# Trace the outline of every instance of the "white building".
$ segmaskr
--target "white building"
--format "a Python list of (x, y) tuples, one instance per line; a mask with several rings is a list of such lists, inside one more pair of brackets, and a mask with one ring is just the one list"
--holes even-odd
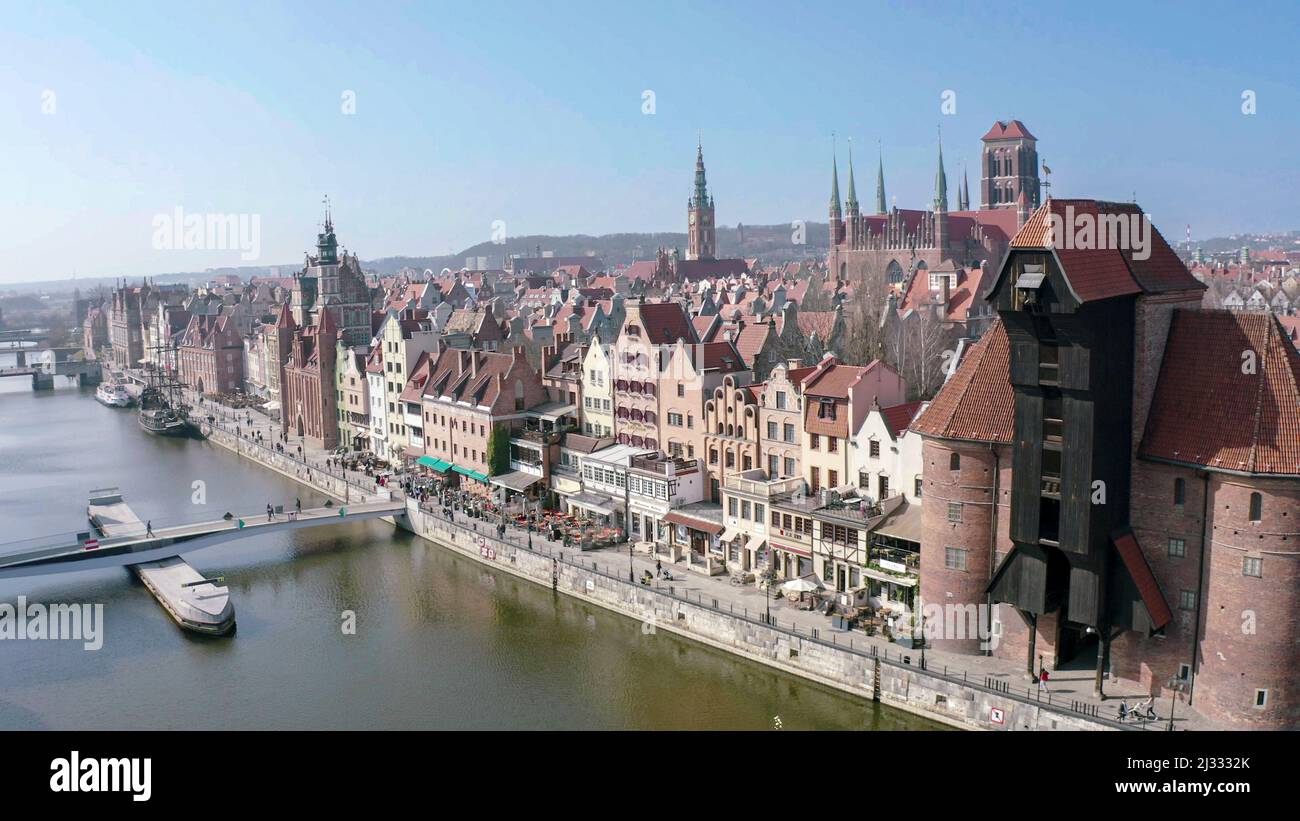
[(909, 431), (910, 423), (928, 403), (912, 402), (882, 408), (875, 405), (869, 410), (860, 428), (852, 438), (850, 452), (850, 477), (857, 485), (863, 495), (878, 503), (901, 493), (911, 503), (920, 503), (923, 466), (921, 437)]
[(665, 542), (668, 536), (665, 518), (672, 509), (703, 499), (705, 479), (699, 460), (650, 455), (631, 459), (628, 472), (628, 487), (629, 539), (638, 542)]

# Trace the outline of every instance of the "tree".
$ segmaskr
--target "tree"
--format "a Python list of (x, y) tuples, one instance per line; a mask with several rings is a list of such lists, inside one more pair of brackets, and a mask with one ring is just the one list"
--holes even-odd
[(882, 326), (889, 325), (885, 313), (888, 309), (887, 288), (882, 277), (869, 274), (856, 284), (852, 300), (845, 303), (844, 310), (847, 329), (840, 353), (842, 360), (849, 364), (863, 365), (884, 357)]
[(489, 471), (489, 475), (494, 476), (508, 472), (510, 464), (509, 443), (510, 439), (508, 426), (502, 424), (494, 425), (489, 435), (487, 446), (487, 459)]

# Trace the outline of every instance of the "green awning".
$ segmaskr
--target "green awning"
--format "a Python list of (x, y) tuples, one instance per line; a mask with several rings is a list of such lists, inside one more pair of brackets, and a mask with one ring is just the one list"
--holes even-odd
[(462, 475), (470, 477), (484, 483), (488, 483), (488, 476), (480, 472), (454, 464), (450, 466), (452, 470)]
[(417, 464), (425, 467), (440, 473), (446, 473), (448, 469), (452, 467), (451, 463), (441, 459), (437, 459), (426, 455), (421, 457), (417, 460)]

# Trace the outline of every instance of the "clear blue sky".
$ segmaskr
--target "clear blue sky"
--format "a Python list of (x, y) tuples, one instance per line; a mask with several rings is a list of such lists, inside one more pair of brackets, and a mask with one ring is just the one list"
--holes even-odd
[[(1139, 200), (1170, 239), (1244, 231), (1300, 228), (1300, 58), (1296, 57), (1297, 4), (1078, 4), (697, 2), (331, 4), (327, 3), (6, 4), (0, 35), (0, 186), (0, 281), (95, 275), (137, 275), (241, 263), (238, 251), (157, 251), (152, 244), (154, 215), (173, 211), (260, 214), (262, 264), (295, 263), (314, 240), (323, 194), (331, 194), (341, 243), (365, 257), (448, 253), (489, 238), (493, 220), (504, 220), (508, 234), (683, 230), (697, 133), (702, 134), (710, 182), (723, 225), (826, 218), (832, 133), (855, 139), (860, 199), (874, 201), (874, 142), (883, 141), (889, 194), (903, 207), (923, 206), (933, 194), (936, 126), (941, 125), (950, 182), (978, 158), (979, 138), (996, 118), (1020, 118), (1035, 134), (1059, 195)], [(956, 91), (957, 115), (940, 115), (941, 94)], [(1241, 114), (1241, 93), (1257, 94), (1257, 115)], [(356, 114), (340, 113), (345, 90), (356, 92)], [(656, 94), (656, 114), (642, 115), (642, 92)], [(52, 90), (55, 113), (42, 112)]]

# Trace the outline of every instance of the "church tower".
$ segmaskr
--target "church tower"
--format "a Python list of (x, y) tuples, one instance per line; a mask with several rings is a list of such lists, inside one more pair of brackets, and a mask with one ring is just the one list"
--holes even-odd
[(697, 144), (697, 156), (694, 191), (693, 195), (688, 202), (688, 239), (687, 260), (713, 260), (716, 255), (716, 227), (714, 219), (714, 204), (712, 198), (708, 195), (705, 170), (702, 154), (702, 144)]
[(982, 159), (981, 209), (1017, 208), (1022, 192), (1031, 209), (1037, 209), (1040, 204), (1039, 160), (1036, 149), (1036, 139), (1018, 119), (1007, 122), (997, 121), (982, 139), (983, 146)]

